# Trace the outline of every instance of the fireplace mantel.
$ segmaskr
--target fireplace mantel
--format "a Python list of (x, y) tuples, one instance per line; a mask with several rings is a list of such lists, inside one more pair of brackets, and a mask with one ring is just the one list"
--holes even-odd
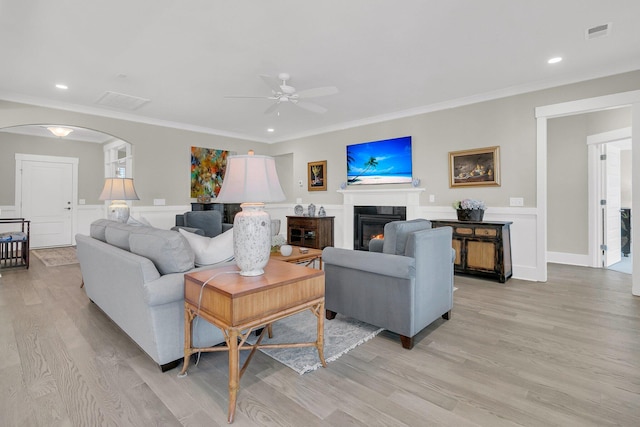
[(343, 194), (343, 203), (346, 205), (367, 205), (390, 206), (419, 206), (419, 195), (426, 190), (423, 188), (403, 188), (399, 189), (374, 189), (352, 190), (338, 190), (339, 193)]
[(407, 208), (406, 213), (407, 220), (413, 219), (417, 218), (420, 194), (425, 191), (425, 188), (400, 188), (396, 189), (388, 189), (338, 190), (343, 196), (344, 223), (342, 241), (342, 247), (353, 249), (353, 238), (354, 228), (353, 224), (354, 210), (354, 206), (404, 206)]

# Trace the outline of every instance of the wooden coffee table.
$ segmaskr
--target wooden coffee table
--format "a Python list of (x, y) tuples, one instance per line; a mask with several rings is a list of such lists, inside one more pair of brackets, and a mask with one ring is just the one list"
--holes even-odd
[[(188, 368), (191, 354), (202, 352), (229, 351), (229, 394), (228, 423), (233, 422), (240, 379), (257, 349), (264, 348), (316, 347), (322, 366), (326, 367), (323, 351), (324, 295), (325, 284), (323, 271), (276, 260), (270, 260), (263, 275), (251, 277), (240, 276), (237, 265), (228, 266), (185, 274), (185, 338), (184, 363), (180, 375), (184, 375)], [(310, 309), (317, 318), (317, 337), (315, 342), (275, 344), (260, 344), (267, 330), (271, 334), (271, 324), (276, 321), (303, 311)], [(199, 348), (192, 347), (192, 322), (197, 315), (221, 329), (224, 334), (226, 346)], [(252, 331), (265, 326), (255, 345), (247, 344), (246, 341)], [(239, 369), (239, 354), (240, 350), (252, 350), (241, 369)]]
[(271, 252), (270, 259), (288, 262), (289, 263), (303, 264), (308, 267), (315, 261), (318, 260), (319, 264), (319, 269), (322, 270), (322, 250), (311, 248), (302, 248), (303, 250), (305, 249), (309, 252), (305, 253), (300, 252), (301, 247), (297, 246), (292, 246), (293, 250), (291, 255), (287, 256), (283, 256), (280, 252)]

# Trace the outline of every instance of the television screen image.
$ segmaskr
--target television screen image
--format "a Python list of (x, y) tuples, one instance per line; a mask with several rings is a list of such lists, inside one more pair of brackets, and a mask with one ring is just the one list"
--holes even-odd
[(347, 185), (412, 183), (412, 157), (411, 136), (349, 145), (346, 148), (347, 164)]

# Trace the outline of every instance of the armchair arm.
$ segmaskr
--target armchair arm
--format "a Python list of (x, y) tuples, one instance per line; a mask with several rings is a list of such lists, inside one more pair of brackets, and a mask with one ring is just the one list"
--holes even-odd
[(324, 264), (334, 265), (346, 268), (365, 271), (386, 276), (407, 279), (415, 277), (415, 262), (414, 258), (404, 256), (372, 252), (350, 250), (331, 247), (327, 247), (323, 250), (322, 259)]
[(369, 252), (383, 252), (384, 239), (376, 238), (369, 240)]

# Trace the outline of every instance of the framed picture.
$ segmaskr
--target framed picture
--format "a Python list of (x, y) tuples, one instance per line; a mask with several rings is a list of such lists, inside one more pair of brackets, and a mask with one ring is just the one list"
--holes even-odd
[(308, 191), (326, 191), (327, 161), (308, 162), (308, 172)]
[(221, 150), (191, 146), (191, 152), (190, 175), (190, 197), (200, 200), (215, 198), (218, 194), (221, 188), (226, 168), (226, 161), (228, 156), (233, 153), (225, 150)]
[(500, 186), (499, 146), (483, 148), (459, 151), (449, 152), (449, 165), (450, 187), (469, 186)]

